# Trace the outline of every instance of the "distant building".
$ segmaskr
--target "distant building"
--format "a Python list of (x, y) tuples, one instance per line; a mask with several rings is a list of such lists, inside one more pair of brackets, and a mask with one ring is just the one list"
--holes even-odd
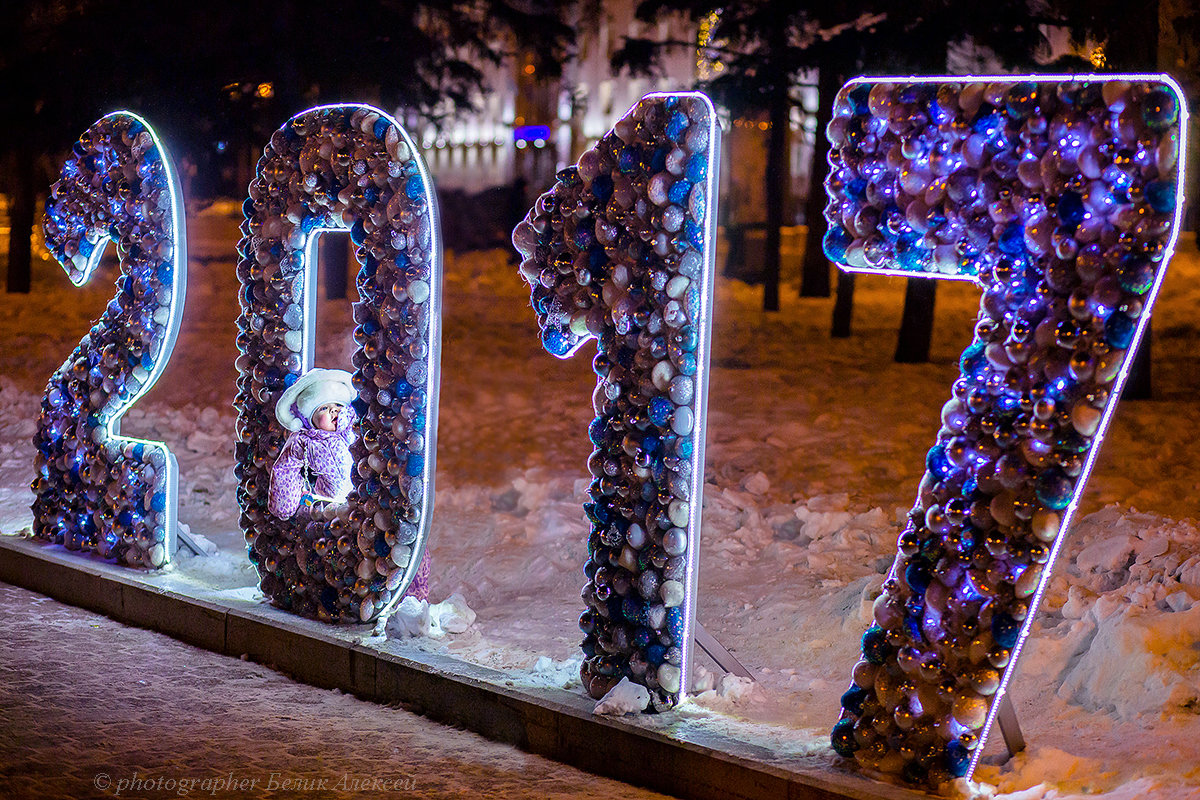
[[(641, 96), (649, 91), (692, 88), (696, 79), (695, 53), (681, 52), (667, 61), (663, 77), (652, 79), (613, 75), (609, 60), (625, 36), (668, 35), (666, 22), (653, 29), (633, 18), (633, 1), (598, 3), (592, 12), (581, 11), (576, 26), (579, 34), (576, 59), (566, 65), (561, 79), (543, 80), (529, 60), (520, 58), (490, 69), (487, 94), (479, 100), (480, 111), (459, 117), (444, 130), (426, 124), (420, 135), (429, 165), (441, 187), (474, 192), (523, 177), (532, 188), (547, 188), (555, 172), (571, 163), (592, 144)], [(693, 31), (675, 29), (670, 32), (677, 37), (695, 38)]]
[[(634, 19), (634, 0), (610, 0), (577, 12), (577, 57), (565, 66), (561, 79), (542, 80), (529, 60), (519, 58), (489, 70), (488, 91), (479, 101), (479, 112), (462, 115), (441, 130), (430, 124), (410, 127), (425, 149), (425, 157), (441, 190), (473, 194), (523, 178), (531, 197), (550, 187), (555, 172), (573, 163), (586, 148), (594, 144), (640, 97), (649, 92), (692, 89), (708, 66), (698, 48), (680, 48), (662, 62), (662, 76), (651, 78), (614, 74), (609, 61), (626, 36), (699, 42), (700, 30), (682, 17), (651, 26)], [(762, 182), (765, 167), (766, 123), (755, 119), (733, 119), (722, 113), (725, 141), (722, 173), (724, 216), (739, 222), (759, 222), (766, 218)], [(793, 195), (799, 199), (806, 192), (813, 137), (812, 116), (796, 110), (792, 120), (791, 152)], [(807, 110), (816, 111), (815, 89), (800, 89)], [(791, 208), (800, 209), (803, 203), (797, 200)]]

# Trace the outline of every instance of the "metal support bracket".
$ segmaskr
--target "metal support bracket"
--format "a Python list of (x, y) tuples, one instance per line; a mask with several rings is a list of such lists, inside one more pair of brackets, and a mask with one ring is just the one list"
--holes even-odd
[(1010, 695), (1006, 692), (999, 700), (999, 706), (996, 718), (1010, 758), (1025, 749), (1026, 744)]
[(181, 529), (177, 528), (175, 532), (177, 548), (185, 548), (195, 555), (208, 557), (209, 553), (197, 544), (190, 534)]
[(697, 620), (694, 627), (694, 640), (697, 646), (707, 654), (724, 672), (755, 680), (754, 677), (746, 667), (708, 632), (701, 623)]

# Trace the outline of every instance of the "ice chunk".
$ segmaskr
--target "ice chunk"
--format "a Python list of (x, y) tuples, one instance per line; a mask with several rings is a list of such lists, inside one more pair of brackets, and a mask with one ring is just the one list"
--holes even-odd
[(426, 634), (430, 629), (431, 616), (428, 602), (410, 596), (403, 599), (387, 623), (386, 630), (389, 636), (396, 638), (408, 638)]
[(455, 592), (448, 599), (429, 607), (429, 614), (431, 618), (443, 632), (455, 634), (462, 633), (468, 630), (475, 621), (477, 615), (469, 606), (465, 598), (461, 593)]
[(619, 716), (643, 711), (648, 706), (650, 699), (649, 691), (645, 687), (631, 682), (627, 677), (623, 677), (619, 683), (615, 686), (598, 702), (593, 710), (594, 714), (598, 715)]
[(744, 479), (742, 483), (745, 490), (754, 495), (764, 495), (770, 488), (770, 480), (762, 471), (758, 471)]

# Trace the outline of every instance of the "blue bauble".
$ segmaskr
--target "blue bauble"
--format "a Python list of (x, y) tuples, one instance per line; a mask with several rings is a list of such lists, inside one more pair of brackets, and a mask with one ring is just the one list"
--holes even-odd
[(1072, 227), (1080, 224), (1084, 219), (1086, 212), (1081, 195), (1071, 191), (1065, 191), (1059, 199), (1057, 210), (1059, 216), (1064, 224)]
[(611, 176), (606, 174), (597, 176), (593, 181), (591, 189), (594, 196), (602, 203), (607, 203), (612, 194), (613, 188), (613, 182)]
[(827, 231), (822, 240), (822, 244), (825, 255), (832, 261), (836, 263), (845, 263), (846, 250), (853, 242), (853, 238), (842, 226), (831, 226)]
[(1176, 187), (1174, 182), (1161, 180), (1148, 182), (1145, 187), (1145, 199), (1156, 212), (1166, 214), (1174, 211), (1176, 203)]
[(424, 184), (419, 174), (414, 174), (407, 179), (405, 186), (406, 196), (411, 199), (415, 199), (421, 196), (424, 191)]
[(962, 374), (967, 377), (978, 378), (988, 365), (986, 354), (986, 344), (976, 340), (964, 350), (960, 358), (960, 369)]
[(869, 113), (869, 107), (868, 102), (871, 89), (871, 84), (862, 83), (857, 85), (849, 92), (847, 97), (851, 111), (855, 115), (861, 115)]
[(667, 631), (674, 643), (678, 644), (684, 641), (685, 619), (684, 611), (682, 607), (674, 607), (667, 610), (665, 625)]
[(667, 137), (671, 140), (677, 142), (681, 140), (686, 132), (689, 122), (686, 114), (681, 111), (676, 111), (672, 115), (667, 124), (666, 131)]
[(1022, 256), (1026, 253), (1024, 241), (1024, 229), (1022, 224), (1018, 222), (1011, 222), (1005, 228), (1001, 235), (997, 245), (1002, 253), (1012, 256)]
[(850, 757), (858, 748), (858, 744), (854, 736), (854, 721), (849, 719), (843, 719), (836, 722), (831, 735), (831, 744), (835, 752), (844, 757)]
[(961, 777), (965, 776), (970, 763), (970, 752), (959, 741), (951, 741), (946, 745), (945, 758), (945, 763), (947, 771), (954, 777)]
[(567, 332), (562, 328), (558, 326), (547, 326), (542, 331), (541, 337), (543, 345), (547, 352), (557, 357), (563, 357), (570, 351), (572, 344), (571, 338)]
[(862, 715), (862, 707), (864, 702), (868, 697), (870, 693), (865, 689), (856, 685), (852, 685), (841, 697), (841, 707), (849, 711), (857, 717)]
[(1008, 90), (1005, 97), (1005, 108), (1010, 118), (1017, 120), (1025, 119), (1037, 111), (1037, 85), (1029, 81), (1014, 84)]
[(1124, 312), (1115, 311), (1105, 321), (1105, 342), (1114, 349), (1123, 350), (1129, 347), (1136, 331), (1137, 322)]
[(617, 166), (620, 172), (627, 174), (631, 173), (638, 169), (640, 162), (640, 149), (633, 145), (627, 145), (620, 150), (617, 159)]
[(993, 618), (992, 631), (995, 642), (1002, 647), (1011, 649), (1016, 644), (1021, 628), (1021, 623), (1006, 614), (1002, 613), (997, 615)]
[(927, 270), (931, 260), (931, 252), (918, 244), (920, 238), (913, 235), (907, 235), (898, 237), (895, 247), (895, 255), (898, 266), (903, 270), (918, 272)]
[(1037, 476), (1035, 483), (1036, 489), (1036, 495), (1039, 501), (1048, 508), (1054, 510), (1060, 510), (1065, 508), (1069, 505), (1074, 493), (1074, 482), (1059, 468), (1055, 467), (1046, 470)]
[(664, 427), (669, 422), (674, 411), (674, 405), (669, 399), (660, 396), (652, 399), (648, 405), (648, 412), (651, 423), (659, 427)]
[(1118, 271), (1118, 280), (1122, 289), (1134, 294), (1143, 295), (1148, 292), (1153, 284), (1155, 276), (1155, 269), (1154, 264), (1145, 258), (1130, 254), (1123, 259)]
[(1158, 131), (1164, 130), (1177, 122), (1179, 118), (1179, 106), (1176, 96), (1168, 90), (1159, 88), (1153, 90), (1147, 94), (1143, 102), (1143, 117), (1147, 125), (1152, 129)]
[(682, 205), (686, 203), (688, 196), (693, 184), (686, 180), (679, 180), (674, 183), (668, 191), (668, 199), (671, 204)]
[(928, 563), (922, 560), (913, 560), (907, 566), (905, 570), (905, 581), (916, 595), (923, 596), (931, 581), (930, 570)]
[(937, 478), (944, 479), (950, 476), (954, 469), (953, 465), (950, 461), (943, 446), (936, 445), (928, 451), (926, 459), (926, 467), (929, 472)]
[(878, 626), (873, 626), (864, 633), (862, 640), (862, 651), (864, 659), (870, 663), (878, 665), (883, 663), (893, 648), (886, 642), (886, 632)]
[(425, 460), (423, 454), (419, 453), (410, 453), (407, 458), (406, 467), (406, 474), (411, 477), (419, 476), (423, 472)]

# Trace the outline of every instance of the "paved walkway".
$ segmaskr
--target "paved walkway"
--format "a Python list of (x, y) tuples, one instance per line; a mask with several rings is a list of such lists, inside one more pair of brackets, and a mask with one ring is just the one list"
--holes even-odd
[(89, 797), (172, 798), (176, 797), (303, 798), (657, 798), (661, 795), (602, 778), (425, 719), (398, 708), (378, 706), (341, 693), (302, 685), (264, 666), (225, 657), (0, 583), (0, 798)]

